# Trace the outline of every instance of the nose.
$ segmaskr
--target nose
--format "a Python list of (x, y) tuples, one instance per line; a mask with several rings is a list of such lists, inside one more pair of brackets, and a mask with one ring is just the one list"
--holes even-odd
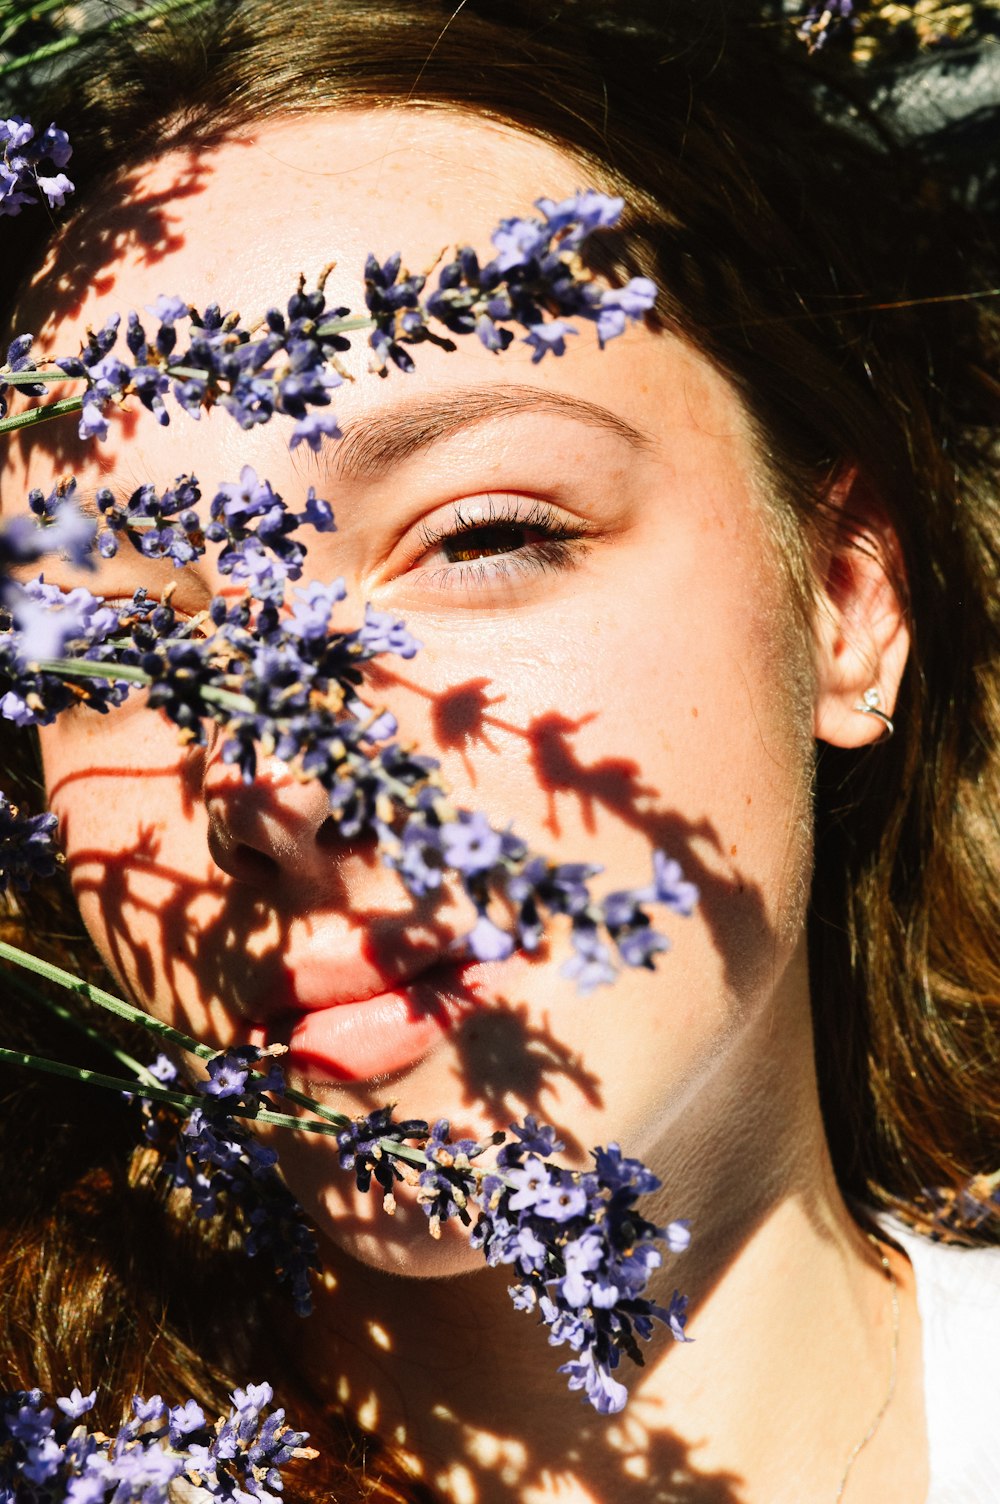
[(226, 762), (219, 745), (208, 754), (203, 779), (203, 796), (208, 818), (208, 847), (213, 861), (232, 878), (265, 894), (280, 884), (284, 892), (292, 884), (298, 891), (330, 886), (336, 861), (334, 847), (343, 861), (362, 857), (370, 865), (373, 843), (361, 840), (348, 845), (330, 814), (328, 794), (317, 780), (301, 780), (287, 765), (275, 758), (259, 758), (256, 779), (246, 784), (237, 766)]

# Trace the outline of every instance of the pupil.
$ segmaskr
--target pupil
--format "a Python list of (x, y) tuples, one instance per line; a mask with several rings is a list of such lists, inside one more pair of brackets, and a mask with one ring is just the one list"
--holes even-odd
[(515, 551), (524, 546), (525, 529), (521, 526), (508, 524), (491, 526), (487, 525), (465, 531), (460, 536), (446, 542), (444, 546), (448, 562), (466, 562), (500, 553)]

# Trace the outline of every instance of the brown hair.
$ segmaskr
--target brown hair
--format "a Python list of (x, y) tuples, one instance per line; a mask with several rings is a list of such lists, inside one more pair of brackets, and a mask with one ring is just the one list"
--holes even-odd
[[(702, 349), (737, 388), (752, 418), (762, 455), (804, 545), (829, 523), (824, 501), (837, 474), (856, 467), (898, 543), (913, 643), (891, 741), (859, 754), (820, 748), (815, 789), (816, 864), (809, 929), (817, 1060), (825, 1120), (840, 1184), (854, 1196), (925, 1215), (928, 1187), (954, 1188), (996, 1166), (1000, 1091), (1000, 893), (996, 812), (1000, 790), (1000, 595), (996, 474), (998, 319), (980, 293), (996, 281), (977, 216), (943, 196), (920, 162), (879, 130), (835, 71), (822, 78), (791, 35), (749, 24), (772, 8), (696, 1), (471, 0), (457, 9), (428, 0), (244, 0), (187, 14), (175, 32), (167, 23), (85, 77), (75, 76), (57, 118), (74, 131), (82, 216), (69, 234), (100, 233), (85, 210), (89, 191), (170, 144), (206, 142), (240, 123), (297, 111), (390, 104), (476, 111), (554, 143), (581, 161), (589, 178), (626, 196), (628, 217), (604, 255), (610, 275), (650, 274), (663, 290), (658, 319)], [(65, 1163), (45, 1113), (36, 1128), (77, 1220), (62, 1231), (59, 1257), (91, 1236), (79, 1219), (80, 1186), (102, 1207), (123, 1188), (101, 1178), (103, 1132)], [(113, 1342), (148, 1352), (125, 1386), (148, 1387), (169, 1332), (120, 1321)], [(180, 1352), (196, 1329), (161, 1286)], [(129, 1290), (156, 1283), (138, 1261), (122, 1276)], [(11, 1244), (16, 1258), (48, 1226), (37, 1211), (38, 1225)], [(124, 1199), (143, 1199), (140, 1226), (156, 1196), (144, 1181)], [(239, 1356), (219, 1343), (220, 1368)], [(194, 1357), (183, 1382), (198, 1383)], [(993, 1240), (996, 1223), (975, 1234)]]

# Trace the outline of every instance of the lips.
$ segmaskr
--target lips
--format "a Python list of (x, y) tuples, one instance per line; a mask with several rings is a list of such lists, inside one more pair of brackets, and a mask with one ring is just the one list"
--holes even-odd
[(279, 1042), (289, 1046), (282, 1064), (317, 1084), (369, 1082), (403, 1072), (418, 1062), (478, 1004), (477, 987), (488, 967), (479, 961), (437, 961), (405, 980), (387, 980), (370, 967), (353, 969), (313, 961), (285, 972), (283, 1009), (270, 1023), (252, 1029), (249, 1042), (259, 1046)]

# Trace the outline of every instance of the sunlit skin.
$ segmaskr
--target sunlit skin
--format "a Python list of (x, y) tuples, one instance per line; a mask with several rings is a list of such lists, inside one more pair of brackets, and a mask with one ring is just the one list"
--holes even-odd
[[(584, 1000), (559, 975), (567, 938), (557, 930), (539, 959), (470, 970), (458, 1020), (403, 1071), (342, 1087), (301, 1072), (292, 1079), (353, 1112), (392, 1099), (402, 1115), (449, 1116), (456, 1131), (482, 1135), (529, 1111), (556, 1125), (578, 1163), (591, 1145), (616, 1140), (664, 1177), (663, 1214), (693, 1219), (693, 1249), (663, 1275), (693, 1295), (692, 1346), (655, 1345), (622, 1422), (596, 1419), (552, 1375), (559, 1357), (507, 1303), (505, 1275), (483, 1270), (458, 1236), (434, 1244), (404, 1191), (394, 1220), (354, 1194), (326, 1144), (281, 1141), (285, 1173), (329, 1241), (332, 1274), (312, 1323), (294, 1334), (310, 1370), (369, 1425), (405, 1446), (426, 1478), (453, 1500), (827, 1501), (884, 1395), (889, 1363), (889, 1299), (882, 1271), (843, 1203), (830, 1169), (817, 1102), (805, 961), (804, 906), (810, 876), (809, 789), (814, 735), (847, 747), (876, 740), (880, 725), (853, 708), (873, 682), (890, 711), (908, 648), (901, 612), (875, 553), (821, 556), (813, 631), (803, 630), (779, 555), (759, 464), (738, 397), (701, 355), (672, 337), (636, 328), (601, 352), (585, 328), (565, 358), (533, 365), (526, 347), (498, 358), (469, 342), (452, 355), (423, 347), (415, 375), (368, 376), (363, 344), (346, 361), (356, 379), (334, 395), (345, 444), (290, 456), (281, 420), (247, 435), (222, 413), (158, 424), (126, 410), (103, 446), (81, 446), (66, 422), (8, 450), (3, 506), (72, 469), (86, 491), (197, 474), (207, 494), (249, 462), (296, 506), (311, 482), (334, 506), (338, 532), (308, 542), (307, 578), (346, 580), (345, 626), (359, 619), (364, 600), (401, 615), (424, 646), (412, 663), (384, 658), (365, 693), (397, 714), (403, 738), (438, 756), (454, 796), (556, 858), (601, 861), (607, 890), (646, 881), (653, 845), (675, 856), (703, 893), (694, 917), (661, 916), (674, 948), (658, 964)], [(221, 761), (219, 736), (192, 750), (139, 697), (108, 717), (74, 711), (42, 734), (46, 778), (84, 919), (121, 985), (153, 1012), (213, 1044), (280, 1037), (275, 999), (285, 970), (340, 997), (367, 996), (445, 953), (471, 917), (460, 896), (414, 905), (368, 843), (345, 844), (328, 818), (324, 792), (268, 762), (251, 788)], [(486, 122), (408, 110), (278, 121), (195, 158), (170, 152), (93, 207), (41, 275), (17, 318), (54, 354), (75, 351), (85, 326), (167, 294), (239, 308), (249, 322), (335, 259), (329, 301), (358, 307), (364, 254), (402, 250), (410, 267), (427, 268), (457, 239), (485, 248), (497, 218), (582, 187), (582, 169), (552, 148)], [(918, 1320), (906, 1259), (893, 1253), (904, 1305), (897, 1398), (851, 1474), (847, 1500), (919, 1500), (926, 1483)], [(100, 576), (104, 595), (128, 597), (139, 582), (193, 615), (227, 582), (203, 564), (178, 574), (125, 553)], [(385, 451), (407, 424), (423, 441), (407, 455)], [(46, 578), (76, 582), (55, 559)]]

